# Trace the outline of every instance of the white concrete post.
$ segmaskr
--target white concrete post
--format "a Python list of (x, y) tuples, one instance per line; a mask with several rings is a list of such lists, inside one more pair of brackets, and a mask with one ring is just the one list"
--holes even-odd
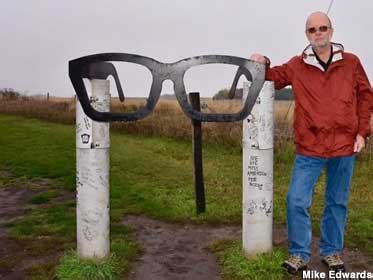
[[(243, 121), (243, 224), (243, 249), (244, 253), (247, 258), (255, 258), (259, 253), (270, 252), (272, 249), (272, 230), (273, 208), (273, 117), (274, 87), (272, 82), (266, 81), (263, 86), (255, 105), (250, 115)], [(248, 93), (249, 83), (245, 82), (243, 86), (244, 99)]]
[[(109, 160), (110, 146), (109, 123), (92, 121), (89, 117), (85, 115), (79, 102), (77, 99), (76, 114), (76, 151), (77, 165), (76, 169), (77, 199), (77, 250), (79, 257), (90, 259), (101, 259), (107, 257), (110, 253), (110, 235), (109, 196)], [(91, 99), (91, 103), (94, 108), (99, 111), (110, 111), (110, 103), (109, 80), (91, 80), (92, 90)]]

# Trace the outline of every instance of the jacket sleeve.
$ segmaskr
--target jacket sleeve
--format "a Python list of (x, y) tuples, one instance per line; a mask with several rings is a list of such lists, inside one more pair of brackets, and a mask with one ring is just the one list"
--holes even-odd
[(357, 100), (359, 124), (358, 129), (358, 133), (366, 139), (371, 133), (370, 123), (372, 103), (373, 103), (373, 98), (372, 89), (366, 74), (360, 61), (358, 61), (355, 74), (357, 83)]
[(265, 59), (267, 59), (266, 70), (266, 80), (273, 81), (276, 89), (278, 90), (283, 88), (291, 84), (292, 83), (293, 71), (291, 65), (291, 61), (296, 58), (294, 58), (288, 62), (279, 66), (271, 67), (270, 66), (270, 62), (268, 58)]

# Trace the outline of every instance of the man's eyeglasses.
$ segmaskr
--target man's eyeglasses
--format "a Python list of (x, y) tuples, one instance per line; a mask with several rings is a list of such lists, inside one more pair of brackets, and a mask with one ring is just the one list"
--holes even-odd
[[(133, 54), (121, 53), (103, 53), (83, 57), (69, 61), (69, 75), (74, 88), (84, 111), (91, 119), (98, 121), (135, 121), (143, 118), (152, 112), (160, 96), (162, 89), (162, 85), (165, 80), (172, 80), (175, 96), (185, 114), (191, 119), (204, 122), (229, 122), (242, 120), (249, 115), (263, 85), (265, 77), (265, 65), (239, 57), (218, 55), (209, 55), (186, 58), (175, 63), (161, 63), (151, 58)], [(229, 79), (231, 84), (228, 96), (232, 99), (235, 95), (237, 90), (237, 81), (242, 76), (251, 82), (249, 93), (246, 99), (243, 103), (239, 102), (241, 110), (227, 113), (216, 113), (216, 111), (202, 112), (195, 110), (188, 99), (187, 92), (184, 81), (190, 70), (196, 70), (195, 73), (199, 74), (200, 66), (204, 66), (208, 64), (220, 68), (227, 65), (233, 67), (234, 71)], [(87, 90), (84, 83), (84, 79), (106, 79), (109, 75), (113, 75), (116, 85), (120, 101), (125, 99), (122, 88), (126, 89), (128, 79), (133, 75), (132, 70), (122, 75), (119, 69), (123, 64), (143, 68), (145, 77), (150, 71), (151, 81), (147, 89), (140, 94), (147, 97), (144, 105), (131, 112), (124, 111), (118, 112), (103, 112), (95, 110), (91, 105)], [(197, 75), (195, 79), (203, 86), (210, 81), (207, 79), (203, 79)], [(138, 88), (141, 88), (144, 78), (143, 80), (137, 79)], [(209, 69), (210, 78), (219, 80), (219, 77), (212, 76)]]
[(306, 29), (308, 33), (313, 34), (317, 32), (317, 31), (322, 32), (327, 32), (331, 27), (324, 25), (325, 26), (321, 26), (317, 28), (318, 27), (311, 27)]

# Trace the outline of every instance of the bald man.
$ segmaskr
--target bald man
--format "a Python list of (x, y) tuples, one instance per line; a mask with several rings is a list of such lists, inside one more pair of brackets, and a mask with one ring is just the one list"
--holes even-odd
[(312, 198), (315, 185), (323, 169), (326, 169), (326, 184), (323, 213), (320, 226), (320, 252), (323, 262), (332, 270), (346, 270), (341, 255), (344, 244), (344, 234), (347, 215), (348, 200), (356, 153), (360, 152), (364, 148), (366, 140), (370, 133), (370, 106), (372, 102), (372, 94), (371, 87), (365, 72), (357, 56), (350, 53), (344, 52), (343, 45), (331, 42), (333, 31), (332, 22), (326, 14), (321, 12), (314, 12), (307, 18), (305, 29), (305, 34), (310, 43), (300, 56), (295, 56), (283, 65), (271, 68), (269, 59), (259, 54), (253, 54), (249, 59), (267, 64), (266, 79), (274, 82), (276, 90), (291, 84), (295, 101), (294, 124), (294, 138), (296, 153), (292, 176), (287, 195), (287, 215), (289, 258), (282, 265), (288, 272), (294, 274), (306, 268), (311, 256), (310, 250), (312, 237), (310, 216), (308, 210), (311, 206)]

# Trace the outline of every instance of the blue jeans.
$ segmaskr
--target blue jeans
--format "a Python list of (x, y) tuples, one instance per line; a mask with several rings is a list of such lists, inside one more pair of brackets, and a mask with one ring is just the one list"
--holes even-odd
[(344, 232), (347, 216), (347, 209), (349, 194), (355, 159), (355, 155), (342, 157), (326, 158), (296, 155), (291, 182), (289, 188), (287, 198), (287, 216), (289, 248), (289, 254), (299, 256), (308, 261), (311, 255), (311, 248), (312, 233), (310, 216), (308, 210), (311, 207), (313, 194), (315, 185), (324, 167), (326, 167), (326, 187), (324, 201), (324, 209), (320, 226), (320, 254), (323, 256), (341, 252), (344, 244)]

